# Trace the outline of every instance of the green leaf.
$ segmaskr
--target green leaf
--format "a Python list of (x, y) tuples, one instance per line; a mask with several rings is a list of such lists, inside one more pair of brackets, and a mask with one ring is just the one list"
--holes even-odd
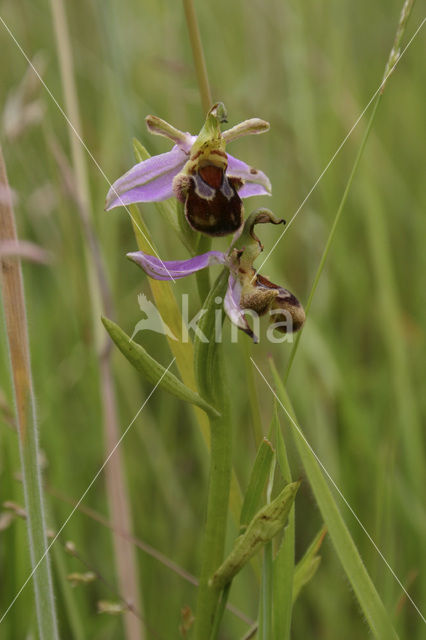
[(207, 414), (217, 417), (220, 415), (218, 411), (204, 400), (201, 396), (184, 385), (178, 378), (150, 356), (144, 348), (130, 339), (128, 335), (116, 324), (103, 316), (102, 321), (111, 338), (122, 353), (126, 358), (151, 384), (156, 385), (161, 378), (161, 382), (159, 386), (180, 399), (197, 406), (204, 410)]
[(273, 591), (273, 552), (272, 543), (271, 541), (265, 544), (262, 571), (262, 575), (261, 592), (259, 612), (259, 627), (258, 636), (259, 640), (271, 640), (272, 617), (274, 592)]
[[(259, 615), (259, 632), (258, 634), (259, 640), (270, 640), (272, 631), (272, 622), (274, 594), (273, 587), (273, 550), (272, 539), (265, 544), (263, 551), (262, 577), (260, 598)], [(274, 483), (276, 460), (275, 452), (274, 452), (269, 471), (269, 476), (266, 494), (267, 504), (271, 504), (271, 495)], [(275, 427), (274, 421), (272, 423), (270, 433), (274, 431)]]
[(295, 602), (300, 593), (301, 589), (312, 579), (316, 572), (321, 561), (321, 557), (317, 555), (328, 529), (326, 527), (322, 527), (305, 553), (298, 563), (294, 574), (293, 591), (293, 602)]
[[(273, 566), (273, 592), (274, 596), (273, 617), (273, 639), (278, 640), (288, 640), (290, 636), (294, 583), (295, 543), (295, 505), (293, 504), (289, 512), (288, 523), (285, 529), (281, 545), (276, 555)], [(283, 477), (286, 482), (292, 481), (285, 443), (281, 430), (277, 413), (277, 407), (275, 402), (273, 421), (275, 426), (277, 459)]]
[(286, 412), (291, 417), (290, 422), (296, 445), (316, 500), (338, 556), (355, 593), (368, 623), (375, 637), (381, 640), (396, 640), (398, 636), (376, 589), (364, 565), (358, 550), (335, 501), (319, 463), (297, 424), (294, 411), (292, 407), (286, 391), (273, 362), (271, 361), (271, 367), (274, 378), (278, 396)]
[(301, 482), (295, 482), (286, 486), (274, 500), (259, 510), (250, 523), (245, 533), (238, 537), (230, 554), (211, 578), (210, 585), (217, 588), (223, 588), (241, 569), (253, 556), (260, 549), (267, 543), (283, 528), (298, 489)]
[(271, 464), (273, 459), (274, 451), (272, 444), (269, 439), (264, 438), (258, 450), (251, 473), (247, 490), (244, 499), (240, 519), (240, 534), (242, 534), (254, 516), (259, 506), (260, 500), (271, 468)]

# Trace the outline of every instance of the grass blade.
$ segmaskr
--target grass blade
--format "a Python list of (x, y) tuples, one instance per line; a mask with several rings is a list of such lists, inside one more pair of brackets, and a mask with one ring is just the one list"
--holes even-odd
[[(83, 130), (81, 124), (79, 103), (75, 79), (73, 54), (65, 4), (63, 0), (50, 0), (51, 10), (62, 86), (65, 104), (64, 114), (67, 120), (72, 163), (71, 174), (75, 183), (76, 207), (85, 241), (85, 268), (89, 284), (90, 296), (90, 309), (95, 348), (98, 360), (99, 376), (99, 393), (102, 410), (102, 423), (105, 452), (110, 452), (119, 439), (120, 431), (116, 393), (109, 352), (104, 352), (105, 339), (99, 320), (100, 312), (112, 314), (112, 298), (102, 253), (93, 225), (93, 214), (85, 150), (81, 134)], [(115, 524), (123, 523), (128, 530), (132, 530), (132, 513), (122, 453), (119, 448), (105, 469), (105, 478), (109, 508)], [(120, 591), (127, 599), (142, 608), (137, 561), (133, 547), (127, 543), (121, 543), (114, 537), (112, 541), (114, 548), (114, 559)], [(145, 630), (139, 619), (127, 610), (123, 617), (126, 640), (145, 640)]]
[(285, 389), (272, 360), (271, 367), (279, 399), (291, 418), (290, 422), (296, 445), (316, 500), (336, 551), (369, 625), (375, 637), (381, 640), (394, 640), (398, 637), (380, 597), (364, 565), (360, 555), (336, 503), (318, 462), (300, 430), (296, 427), (297, 423), (295, 415)]
[(266, 484), (270, 471), (273, 458), (274, 452), (271, 442), (265, 437), (258, 450), (251, 473), (247, 490), (244, 499), (240, 519), (240, 535), (246, 529), (258, 509), (261, 496)]
[(321, 557), (317, 555), (327, 531), (326, 527), (323, 527), (319, 532), (303, 556), (298, 563), (294, 574), (293, 591), (293, 602), (295, 602), (300, 593), (301, 589), (312, 579), (316, 572), (321, 561)]
[[(31, 563), (34, 570), (33, 580), (40, 637), (55, 640), (58, 636), (53, 589), (49, 557), (46, 553), (47, 545), (45, 529), (45, 520), (39, 463), (39, 454), (37, 424), (29, 347), (22, 273), (19, 259), (12, 257), (3, 257), (0, 261), (0, 279), (5, 317), (16, 411), (26, 510)], [(17, 237), (9, 187), (2, 152), (0, 146), (0, 242), (7, 241), (17, 242)], [(2, 617), (0, 623), (15, 601), (15, 598)]]
[[(282, 542), (274, 561), (273, 570), (274, 603), (273, 610), (273, 639), (278, 640), (288, 640), (290, 636), (293, 596), (294, 588), (293, 583), (295, 571), (294, 567), (295, 561), (295, 506), (293, 502), (288, 518), (288, 523), (285, 529)], [(276, 406), (273, 419), (275, 424), (276, 450), (277, 459), (284, 481), (289, 484), (292, 479), (284, 440), (279, 423)]]

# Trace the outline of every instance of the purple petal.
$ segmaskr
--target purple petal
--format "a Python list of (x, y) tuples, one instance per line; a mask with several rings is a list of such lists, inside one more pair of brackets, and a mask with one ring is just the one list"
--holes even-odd
[(183, 278), (209, 266), (213, 264), (223, 264), (225, 261), (225, 253), (218, 251), (210, 251), (187, 260), (173, 261), (163, 261), (157, 257), (138, 251), (139, 252), (128, 253), (127, 257), (141, 267), (151, 278), (159, 280), (167, 280)]
[(229, 275), (228, 286), (224, 301), (224, 307), (225, 311), (232, 323), (249, 335), (253, 340), (254, 342), (258, 342), (258, 338), (253, 333), (240, 306), (241, 294), (241, 284), (235, 279), (233, 275)]
[(260, 184), (246, 182), (238, 191), (238, 195), (243, 199), (248, 197), (260, 195), (266, 195), (270, 196), (271, 194), (270, 190), (266, 190), (264, 186)]
[(157, 155), (135, 165), (112, 185), (108, 193), (106, 201), (106, 210), (119, 206), (140, 202), (161, 201), (173, 196), (172, 183), (175, 176), (183, 167), (188, 158), (187, 154), (176, 145), (171, 151)]
[(251, 167), (242, 161), (228, 154), (228, 166), (226, 174), (230, 177), (237, 177), (244, 181), (243, 187), (238, 191), (241, 198), (257, 195), (271, 195), (271, 185), (268, 177), (261, 171)]

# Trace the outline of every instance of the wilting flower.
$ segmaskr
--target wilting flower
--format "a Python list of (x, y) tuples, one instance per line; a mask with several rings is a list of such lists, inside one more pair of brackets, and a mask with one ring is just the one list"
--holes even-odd
[(210, 251), (187, 260), (162, 262), (159, 258), (140, 251), (127, 254), (127, 257), (137, 264), (152, 278), (159, 280), (179, 279), (192, 274), (213, 264), (224, 264), (229, 270), (228, 286), (224, 301), (224, 309), (233, 324), (252, 337), (254, 341), (258, 341), (247, 321), (246, 314), (251, 312), (259, 316), (265, 315), (269, 311), (274, 328), (283, 333), (298, 331), (304, 323), (305, 313), (301, 304), (291, 292), (271, 282), (266, 278), (257, 273), (253, 267), (253, 262), (263, 250), (263, 246), (254, 232), (255, 225), (261, 223), (281, 224), (286, 222), (275, 218), (272, 213), (265, 209), (261, 209), (252, 213), (247, 219), (242, 233), (227, 253), (219, 251)]
[(227, 120), (223, 103), (217, 103), (212, 107), (198, 136), (183, 132), (157, 117), (148, 115), (146, 122), (148, 130), (152, 133), (166, 137), (176, 143), (171, 151), (150, 158), (137, 164), (113, 184), (107, 195), (106, 209), (140, 202), (161, 201), (174, 196), (184, 204), (185, 217), (192, 228), (209, 236), (223, 236), (237, 231), (243, 223), (243, 211), (242, 198), (258, 195), (270, 195), (271, 189), (270, 181), (264, 173), (226, 153), (226, 144), (242, 136), (261, 133), (269, 129), (269, 123), (256, 118), (247, 120), (222, 133), (219, 125)]

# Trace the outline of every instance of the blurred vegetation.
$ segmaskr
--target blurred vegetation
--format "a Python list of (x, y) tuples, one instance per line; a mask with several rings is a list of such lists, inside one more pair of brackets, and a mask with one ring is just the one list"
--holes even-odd
[[(418, 485), (420, 452), (415, 445), (415, 425), (425, 421), (426, 399), (423, 389), (425, 369), (424, 240), (426, 231), (424, 178), (425, 92), (421, 63), (424, 33), (420, 33), (389, 80), (367, 148), (347, 203), (313, 305), (287, 387), (308, 440), (417, 604), (426, 601), (425, 514)], [(400, 0), (378, 3), (331, 0), (327, 3), (268, 0), (196, 2), (213, 97), (226, 103), (231, 125), (255, 115), (271, 122), (269, 134), (236, 142), (230, 151), (270, 175), (273, 197), (246, 200), (246, 211), (262, 203), (289, 221), (381, 81), (401, 8)], [(19, 236), (46, 249), (53, 259), (49, 265), (23, 263), (50, 528), (58, 529), (104, 460), (98, 365), (93, 336), (81, 221), (54, 148), (69, 156), (67, 123), (44, 89), (35, 83), (29, 102), (35, 104), (28, 124), (16, 94), (29, 65), (0, 23), (2, 57), (0, 134), (15, 202)], [(152, 154), (168, 150), (168, 143), (145, 132), (144, 117), (150, 112), (196, 134), (203, 120), (181, 3), (162, 0), (67, 2), (82, 122), (82, 137), (111, 182), (133, 164), (132, 137), (138, 137)], [(135, 536), (197, 576), (209, 460), (189, 407), (157, 390), (122, 443), (132, 507)], [(78, 510), (65, 529), (52, 557), (62, 638), (124, 639), (121, 617), (97, 613), (97, 601), (118, 601), (110, 530), (87, 514)], [(306, 299), (366, 123), (362, 120), (265, 265), (263, 274)], [(369, 634), (330, 542), (325, 539), (320, 569), (295, 603), (292, 639), (357, 640)], [(132, 227), (124, 210), (102, 211), (108, 184), (89, 158), (89, 174), (95, 230), (104, 255), (118, 322), (129, 335), (140, 316), (136, 294), (150, 295), (146, 277), (124, 257), (136, 248)], [(273, 396), (247, 362), (247, 349), (267, 376), (267, 353), (272, 352), (280, 372), (284, 372), (291, 345), (250, 344), (242, 334), (238, 345), (229, 346), (228, 371), (234, 418), (234, 466), (244, 492), (256, 452), (249, 398), (249, 376), (254, 376), (265, 434), (273, 412)], [(195, 607), (196, 588), (142, 550), (137, 550), (147, 637), (177, 638), (182, 607)], [(44, 80), (60, 104), (63, 100), (49, 3), (4, 0), (0, 14), (31, 59), (36, 54)], [(401, 637), (420, 640), (425, 627), (354, 518), (342, 507), (346, 522)], [(5, 339), (0, 342), (0, 500), (23, 503), (16, 434), (10, 424), (11, 395)], [(25, 525), (18, 519), (0, 531), (1, 612), (7, 607), (29, 573)], [(123, 432), (151, 389), (117, 351), (113, 362)], [(296, 501), (296, 553), (301, 557), (323, 523), (306, 482), (302, 482)], [(36, 627), (31, 587), (26, 588), (2, 624), (2, 638), (24, 638)], [(254, 621), (257, 615), (258, 576), (247, 566), (232, 586), (230, 601)], [(163, 258), (188, 257), (151, 204), (140, 208)], [(162, 336), (139, 333), (140, 343), (166, 367), (171, 355)], [(101, 475), (83, 503), (108, 519), (105, 486)], [(250, 625), (226, 611), (222, 639), (243, 637)], [(105, 579), (70, 587), (65, 575), (95, 570)], [(194, 314), (199, 307), (195, 280), (176, 283), (176, 296), (189, 291)], [(417, 2), (405, 36), (407, 43), (423, 16)], [(258, 230), (267, 249), (278, 238), (276, 228)], [(293, 478), (299, 478), (302, 468), (294, 450), (288, 446)], [(72, 540), (79, 554), (65, 555), (64, 541)], [(230, 522), (229, 540), (236, 536), (237, 524)]]

